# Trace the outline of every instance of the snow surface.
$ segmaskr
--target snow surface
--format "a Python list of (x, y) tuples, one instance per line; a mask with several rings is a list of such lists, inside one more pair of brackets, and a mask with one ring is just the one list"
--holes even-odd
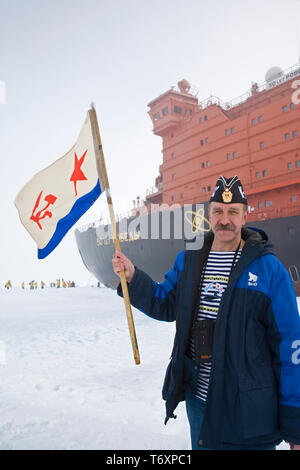
[[(22, 290), (17, 288), (7, 291), (0, 291), (0, 449), (26, 450), (31, 449), (121, 449), (168, 449), (190, 450), (189, 430), (184, 403), (180, 403), (175, 413), (178, 417), (164, 425), (165, 409), (161, 394), (162, 383), (172, 347), (174, 334), (174, 324), (155, 321), (133, 309), (133, 313), (141, 360), (141, 365), (135, 365), (131, 346), (123, 300), (117, 296), (116, 292), (106, 288), (85, 287), (67, 289)], [(288, 444), (282, 443), (279, 449), (288, 449)]]

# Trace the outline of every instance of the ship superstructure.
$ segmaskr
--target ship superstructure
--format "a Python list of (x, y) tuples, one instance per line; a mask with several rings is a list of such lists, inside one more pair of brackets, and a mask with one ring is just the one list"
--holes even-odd
[[(297, 294), (300, 295), (300, 252), (299, 247), (300, 225), (300, 63), (284, 71), (278, 67), (273, 67), (267, 71), (265, 80), (262, 84), (252, 83), (251, 88), (247, 93), (230, 102), (223, 103), (218, 97), (212, 96), (200, 102), (185, 78), (178, 83), (178, 89), (172, 88), (149, 103), (149, 115), (153, 123), (153, 132), (162, 138), (163, 161), (159, 168), (159, 173), (155, 182), (155, 187), (147, 191), (144, 207), (137, 205), (132, 213), (137, 216), (148, 211), (153, 204), (166, 206), (207, 203), (214, 188), (215, 183), (221, 174), (227, 177), (238, 175), (242, 182), (249, 204), (248, 224), (265, 229), (275, 244), (278, 256), (290, 272)], [(155, 262), (159, 264), (160, 248), (156, 243), (157, 256), (149, 251), (151, 240), (143, 240), (143, 249), (139, 248), (139, 252), (146, 251), (149, 257), (148, 265)], [(84, 260), (82, 244), (84, 233), (76, 234), (77, 241), (81, 254)], [(168, 254), (171, 264), (180, 245), (176, 245)], [(105, 269), (112, 269), (102, 266), (99, 280), (103, 282)], [(142, 243), (141, 239), (132, 241), (130, 251), (134, 252), (134, 243)], [(97, 246), (99, 250), (109, 249), (104, 246)], [(144, 267), (147, 272), (147, 261), (143, 259)], [(123, 244), (126, 252), (125, 240)]]
[(249, 93), (230, 103), (223, 103), (217, 98), (212, 96), (208, 99), (199, 103), (196, 97), (189, 93), (189, 87), (186, 81), (186, 88), (181, 87), (180, 91), (170, 90), (149, 103), (149, 114), (154, 124), (153, 132), (163, 138), (163, 161), (157, 181), (157, 190), (146, 196), (147, 203), (197, 203), (207, 201), (220, 174), (229, 175), (237, 174), (243, 183), (249, 202), (250, 210), (249, 221), (300, 215), (300, 106), (296, 105), (298, 91), (291, 87), (295, 79), (300, 73), (300, 65), (298, 64), (285, 72), (274, 66), (266, 75), (267, 81), (260, 86), (254, 83)]

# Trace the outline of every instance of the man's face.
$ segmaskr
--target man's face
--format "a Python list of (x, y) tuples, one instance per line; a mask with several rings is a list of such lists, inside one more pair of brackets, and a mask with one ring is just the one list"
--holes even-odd
[(245, 225), (246, 221), (247, 213), (244, 209), (244, 205), (240, 203), (225, 204), (225, 203), (212, 202), (210, 206), (209, 217), (212, 229), (216, 239), (220, 242), (224, 243), (231, 242), (241, 234), (241, 228)]

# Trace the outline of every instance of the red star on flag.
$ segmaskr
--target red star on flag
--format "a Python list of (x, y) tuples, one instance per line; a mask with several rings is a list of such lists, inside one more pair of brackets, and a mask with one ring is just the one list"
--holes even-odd
[(77, 197), (77, 186), (76, 188), (77, 181), (79, 181), (88, 180), (81, 169), (87, 150), (86, 150), (79, 160), (78, 159), (76, 152), (75, 151), (74, 170), (71, 176), (70, 181), (73, 181), (74, 184), (75, 194)]

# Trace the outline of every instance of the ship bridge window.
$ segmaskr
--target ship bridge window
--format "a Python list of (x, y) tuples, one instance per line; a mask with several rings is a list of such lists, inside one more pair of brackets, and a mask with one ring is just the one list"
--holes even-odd
[(288, 111), (288, 107), (286, 105), (282, 107), (282, 112), (287, 112)]
[(232, 154), (232, 157), (235, 158), (237, 157), (237, 153), (235, 150)]
[(260, 149), (263, 149), (264, 147), (264, 142), (260, 142), (259, 146), (260, 144)]
[(208, 137), (205, 138), (205, 143), (207, 144), (209, 141)]
[(182, 112), (182, 108), (178, 106), (174, 106), (174, 112), (178, 114), (181, 114)]
[(262, 208), (263, 206), (263, 204), (260, 200), (258, 203), (258, 208)]
[(272, 205), (272, 201), (266, 200), (265, 202), (265, 206), (266, 208)]
[(227, 128), (225, 131), (225, 136), (228, 136), (230, 132), (229, 131)]
[(255, 125), (256, 123), (256, 118), (253, 118), (251, 122), (252, 125)]
[(300, 160), (297, 160), (295, 163), (296, 168), (299, 168), (300, 166)]
[(290, 135), (291, 134), (287, 133), (285, 135), (285, 141), (289, 141), (290, 139)]
[(260, 115), (258, 118), (258, 122), (262, 122), (263, 121), (263, 117)]
[(291, 103), (290, 106), (290, 110), (293, 110), (295, 107), (294, 103)]
[(235, 132), (235, 128), (233, 128), (235, 127), (231, 128), (231, 133), (233, 134)]
[(207, 115), (204, 115), (204, 119), (206, 122), (207, 118)]
[(296, 196), (291, 196), (291, 201), (292, 203), (296, 202)]
[(256, 172), (256, 178), (259, 178), (260, 176), (260, 172)]
[(298, 132), (299, 131), (295, 130), (293, 131), (292, 132), (292, 137), (295, 138), (298, 136)]
[(165, 107), (162, 109), (162, 113), (165, 117), (165, 115), (169, 114), (169, 108), (167, 107)]
[(287, 164), (287, 168), (290, 169), (292, 169), (292, 162), (288, 162)]
[(160, 119), (160, 112), (158, 112), (154, 114), (153, 117), (154, 121), (156, 121)]
[(231, 154), (229, 153), (227, 153), (227, 160), (230, 160), (231, 156)]
[(262, 174), (263, 176), (267, 176), (267, 170), (263, 170)]

